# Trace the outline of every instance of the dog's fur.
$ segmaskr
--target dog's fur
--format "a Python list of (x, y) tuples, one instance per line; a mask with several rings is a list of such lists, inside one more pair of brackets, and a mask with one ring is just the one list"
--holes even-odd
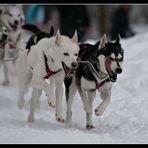
[[(12, 55), (17, 56), (19, 50), (15, 50), (18, 49), (25, 49), (26, 45), (27, 42), (30, 37), (31, 36), (35, 33), (37, 33), (41, 30), (35, 28), (38, 28), (32, 25), (31, 24), (31, 28), (30, 26), (28, 27), (32, 29), (30, 30), (26, 30), (26, 25), (24, 25), (25, 19), (23, 11), (21, 5), (6, 5), (2, 7), (1, 6), (0, 13), (0, 22), (3, 23), (8, 30), (9, 40), (6, 50), (7, 56), (8, 57)], [(9, 83), (9, 72), (10, 72), (14, 75), (16, 75), (15, 68), (15, 62), (4, 62), (4, 80), (3, 85), (8, 85)], [(9, 43), (11, 43), (15, 46), (9, 46), (12, 44)]]
[[(30, 106), (30, 112), (28, 118), (28, 122), (33, 122), (35, 117), (34, 116), (35, 108), (37, 100), (38, 99), (39, 99), (43, 89), (47, 95), (48, 98), (51, 98), (50, 94), (51, 88), (50, 90), (50, 85), (45, 81), (44, 76), (47, 75), (46, 68), (47, 65), (52, 71), (58, 72), (49, 77), (50, 80), (54, 80), (56, 87), (56, 118), (59, 122), (63, 122), (64, 120), (62, 116), (62, 99), (63, 89), (62, 85), (64, 80), (64, 76), (65, 76), (63, 68), (64, 68), (66, 71), (65, 66), (69, 67), (69, 72), (72, 67), (73, 67), (73, 63), (76, 63), (76, 61), (78, 54), (79, 47), (77, 44), (78, 39), (77, 37), (77, 33), (76, 31), (72, 39), (62, 35), (60, 35), (59, 31), (58, 31), (56, 36), (54, 37), (41, 39), (36, 45), (32, 46), (30, 51), (27, 55), (27, 51), (22, 52), (17, 62), (17, 74), (19, 89), (18, 108), (22, 109), (24, 105), (24, 95), (30, 82), (33, 88), (33, 89)], [(53, 100), (50, 100), (50, 102), (53, 106)], [(47, 61), (46, 63), (45, 61), (45, 56)], [(65, 63), (63, 67), (62, 64), (62, 63)]]
[(49, 38), (53, 36), (54, 34), (54, 30), (52, 26), (51, 29), (49, 33), (44, 32), (40, 32), (31, 36), (28, 41), (26, 47), (26, 49), (30, 49), (31, 47), (32, 46), (38, 43), (41, 39), (45, 38)]
[[(109, 104), (111, 99), (111, 90), (112, 82), (115, 82), (118, 74), (122, 72), (123, 52), (123, 50), (120, 43), (119, 44), (120, 39), (119, 36), (115, 42), (116, 43), (108, 42), (108, 41), (105, 34), (101, 39), (99, 43), (98, 41), (95, 45), (87, 44), (80, 44), (80, 49), (79, 56), (81, 59), (81, 61), (89, 61), (93, 66), (98, 73), (101, 71), (107, 74), (109, 79), (104, 80), (104, 81), (100, 87), (97, 87), (99, 76), (97, 79), (91, 68), (89, 64), (83, 63), (80, 62), (80, 64), (77, 69), (75, 75), (76, 76), (70, 79), (66, 78), (65, 79), (64, 83), (65, 81), (66, 90), (65, 92), (67, 104), (67, 112), (66, 123), (69, 127), (71, 125), (72, 107), (72, 102), (77, 89), (79, 93), (83, 103), (85, 112), (86, 112), (86, 128), (89, 129), (94, 128), (92, 121), (92, 115), (93, 103), (97, 88), (100, 93), (101, 99), (104, 101), (95, 109), (95, 113), (97, 116), (101, 116)], [(108, 68), (106, 65), (106, 61), (108, 59), (111, 63)]]

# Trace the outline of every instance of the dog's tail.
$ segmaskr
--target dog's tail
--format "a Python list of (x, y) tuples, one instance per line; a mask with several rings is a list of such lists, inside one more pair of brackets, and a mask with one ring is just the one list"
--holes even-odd
[(22, 27), (23, 29), (28, 30), (35, 34), (41, 32), (41, 30), (36, 26), (32, 24), (24, 24)]

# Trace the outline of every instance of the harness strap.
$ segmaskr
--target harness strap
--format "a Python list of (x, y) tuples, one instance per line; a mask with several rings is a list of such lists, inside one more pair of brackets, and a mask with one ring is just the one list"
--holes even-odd
[[(109, 75), (105, 73), (100, 70), (99, 72), (97, 71), (96, 70), (92, 64), (91, 62), (87, 61), (80, 61), (80, 63), (89, 64), (91, 67), (90, 71), (91, 70), (95, 80), (96, 85), (96, 89), (99, 89), (105, 82), (109, 82), (110, 80)], [(97, 77), (101, 79), (105, 79), (100, 83), (98, 82)]]
[[(44, 53), (45, 64), (47, 75), (46, 75), (42, 78), (47, 79), (52, 75), (55, 74), (63, 69), (60, 69), (56, 71), (52, 71), (48, 66), (47, 62), (47, 58), (45, 54)], [(30, 49), (28, 49), (27, 54), (27, 56), (30, 51)], [(32, 70), (33, 70), (33, 67), (30, 65), (29, 65)]]
[(111, 80), (109, 79), (110, 78), (106, 79), (102, 82), (100, 83), (96, 82), (96, 89), (99, 89), (105, 82), (109, 82)]

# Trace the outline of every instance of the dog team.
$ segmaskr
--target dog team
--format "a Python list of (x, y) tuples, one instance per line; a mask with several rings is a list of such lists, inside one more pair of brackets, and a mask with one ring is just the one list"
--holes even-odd
[[(86, 128), (90, 129), (94, 128), (92, 117), (94, 100), (97, 90), (100, 94), (102, 101), (95, 109), (95, 115), (100, 116), (104, 113), (111, 100), (111, 91), (112, 85), (117, 79), (118, 74), (122, 74), (122, 65), (124, 57), (124, 51), (121, 46), (120, 39), (118, 35), (115, 41), (109, 41), (105, 33), (94, 45), (87, 43), (78, 43), (77, 31), (76, 30), (72, 38), (61, 34), (59, 29), (54, 37), (54, 28), (52, 26), (49, 33), (43, 32), (34, 25), (26, 24), (24, 14), (20, 5), (8, 6), (0, 7), (0, 8), (0, 56), (1, 64), (3, 64), (4, 70), (4, 78), (3, 85), (9, 85), (10, 82), (9, 77), (9, 73), (16, 75), (18, 80), (18, 97), (17, 104), (20, 110), (24, 107), (24, 96), (30, 86), (33, 89), (30, 104), (30, 109), (28, 117), (28, 122), (33, 122), (35, 119), (35, 110), (39, 103), (42, 92), (45, 91), (49, 106), (55, 107), (55, 117), (58, 122), (66, 123), (67, 126), (71, 126), (72, 114), (72, 106), (74, 97), (77, 90), (83, 103), (84, 110), (86, 113)], [(62, 108), (63, 88), (63, 82), (65, 86), (65, 94), (67, 106), (66, 121), (63, 116)], [(47, 83), (47, 78), (50, 83)]]

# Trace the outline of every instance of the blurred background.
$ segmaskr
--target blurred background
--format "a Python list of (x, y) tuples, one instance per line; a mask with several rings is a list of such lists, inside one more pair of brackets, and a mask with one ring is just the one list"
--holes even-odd
[(23, 5), (23, 7), (25, 15), (26, 23), (29, 23), (37, 25), (42, 31), (49, 31), (51, 26), (54, 26), (55, 31), (55, 33), (58, 28), (60, 28), (61, 33), (70, 36), (74, 35), (73, 34), (75, 29), (79, 30), (78, 31), (79, 41), (84, 41), (89, 38), (90, 39), (98, 39), (102, 34), (106, 33), (109, 37), (109, 38), (113, 40), (119, 32), (122, 38), (128, 38), (133, 36), (137, 34), (136, 33), (147, 30), (148, 24), (148, 5), (92, 5), (38, 5), (32, 4), (34, 5)]

